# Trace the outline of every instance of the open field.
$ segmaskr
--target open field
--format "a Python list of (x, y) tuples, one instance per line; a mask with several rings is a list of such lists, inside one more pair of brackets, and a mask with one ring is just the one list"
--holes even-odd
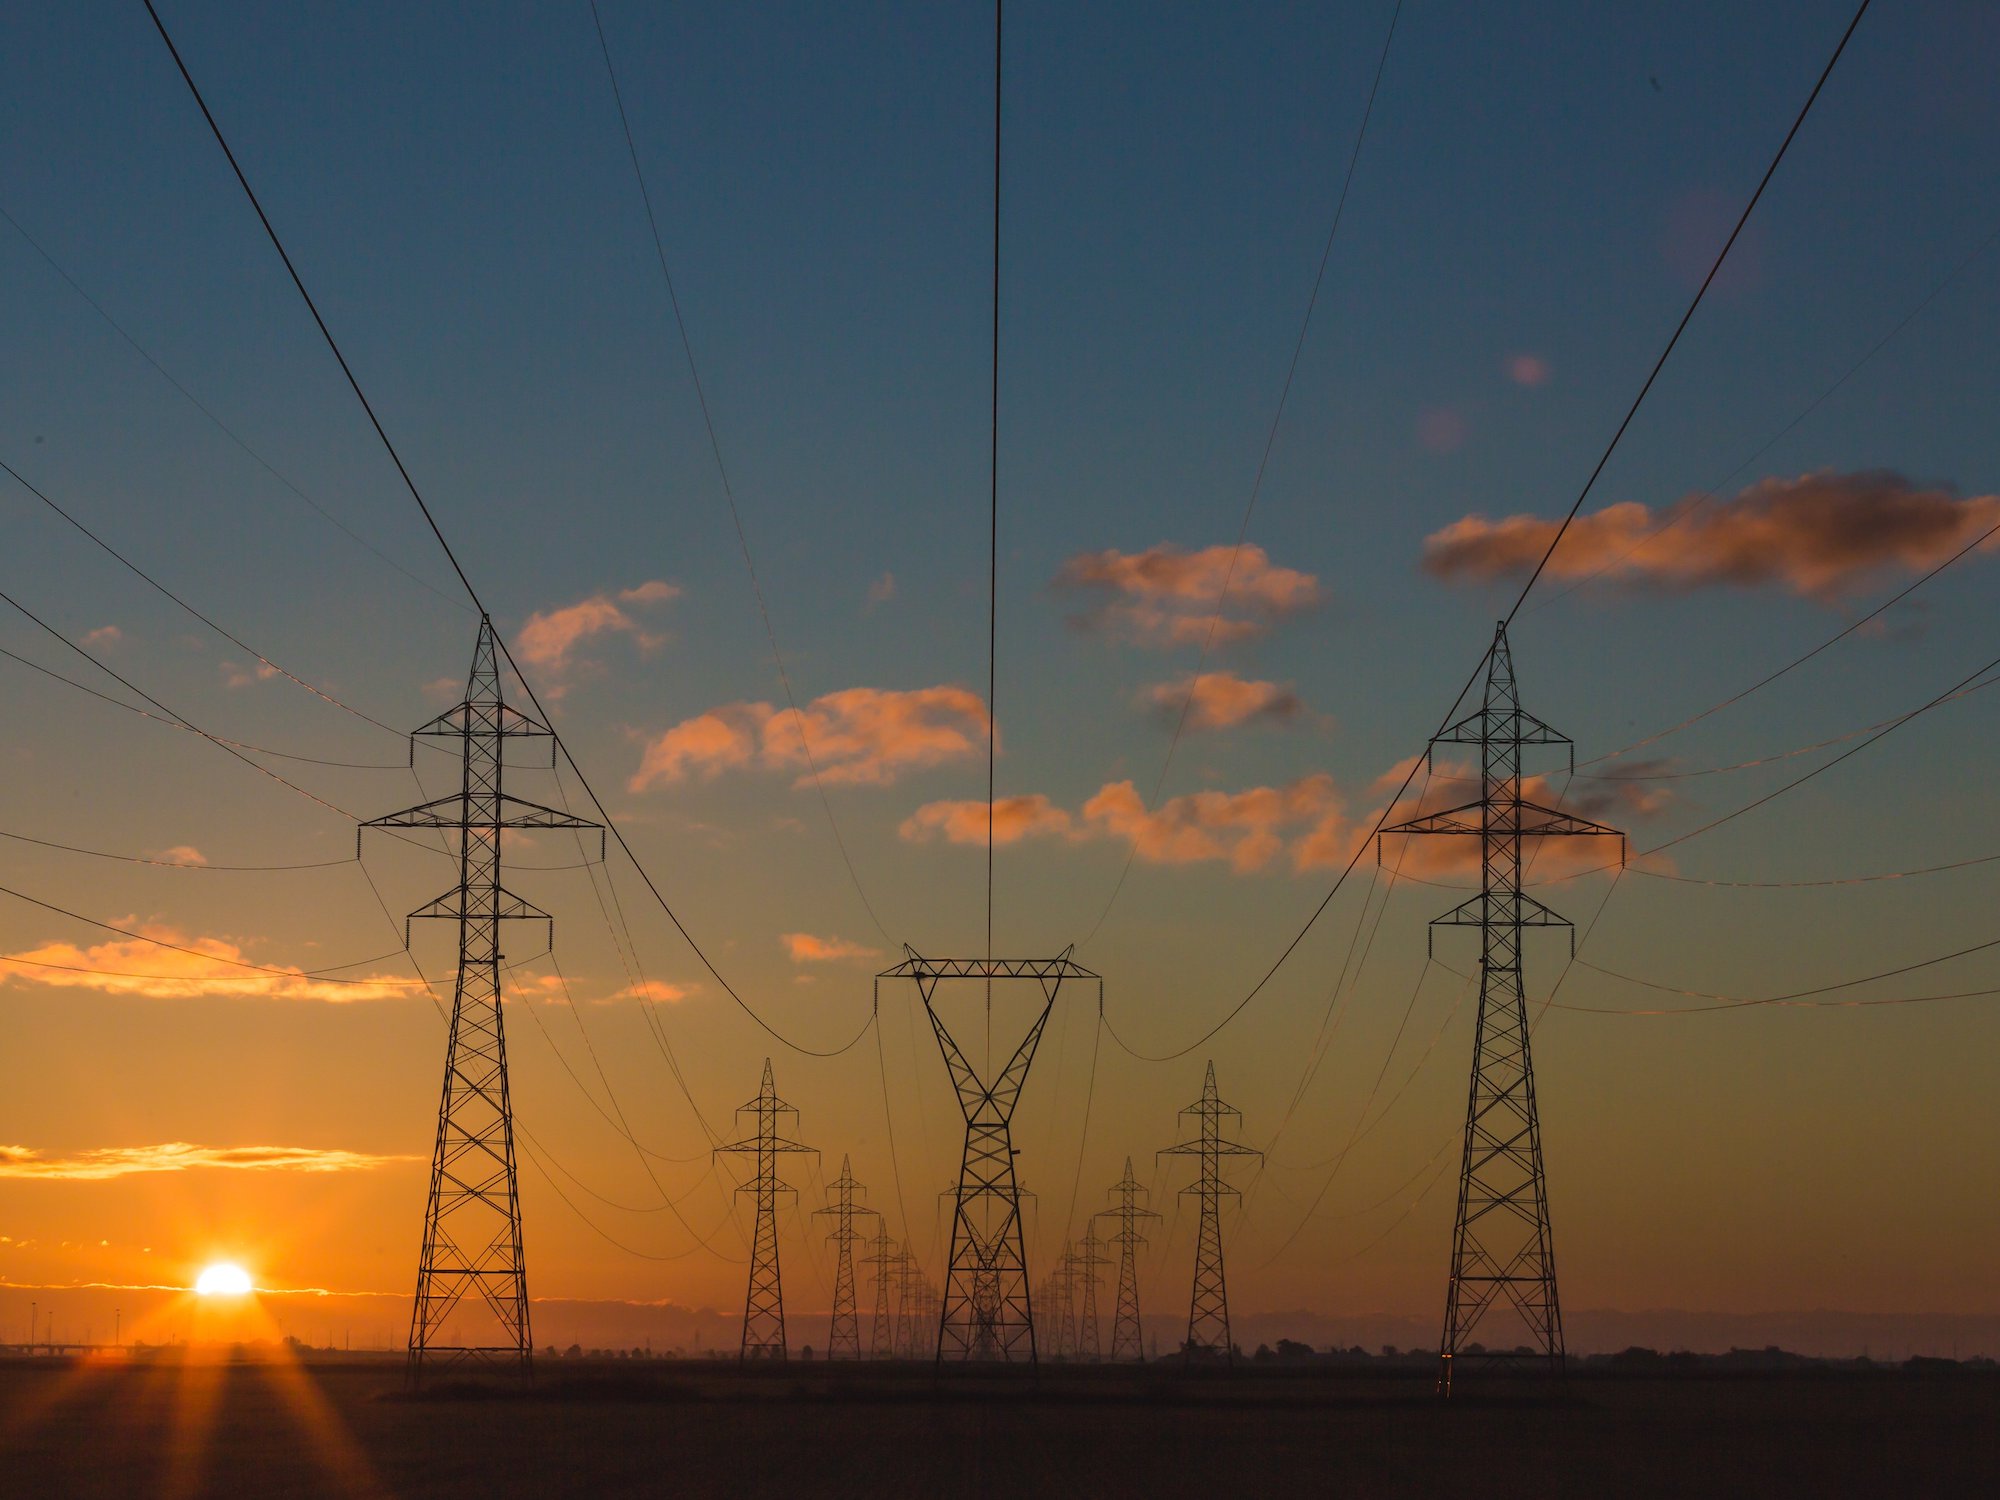
[(1091, 1496), (1292, 1493), (1378, 1496), (1435, 1494), (1477, 1480), (1488, 1495), (1936, 1494), (1984, 1491), (1992, 1482), (2000, 1420), (2000, 1380), (1988, 1375), (1763, 1376), (1577, 1380), (1566, 1403), (1466, 1399), (1441, 1407), (1422, 1380), (1249, 1371), (1227, 1378), (1171, 1378), (1162, 1370), (1065, 1372), (1031, 1380), (803, 1365), (747, 1373), (696, 1365), (564, 1367), (531, 1396), (402, 1397), (398, 1368), (384, 1363), (86, 1365), (47, 1360), (0, 1365), (0, 1490), (9, 1496), (670, 1495)]

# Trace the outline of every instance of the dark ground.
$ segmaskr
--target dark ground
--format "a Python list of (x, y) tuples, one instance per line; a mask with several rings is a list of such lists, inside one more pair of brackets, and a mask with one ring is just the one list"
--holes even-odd
[(1440, 1405), (1423, 1378), (1239, 1370), (1222, 1378), (1100, 1368), (1021, 1379), (801, 1365), (766, 1372), (664, 1364), (549, 1369), (534, 1396), (402, 1397), (397, 1366), (357, 1361), (311, 1365), (72, 1364), (47, 1359), (0, 1364), (0, 1493), (9, 1496), (604, 1496), (1009, 1496), (1015, 1500), (1142, 1495), (1798, 1496), (2000, 1494), (2000, 1376), (1971, 1374), (1775, 1375), (1574, 1379), (1567, 1402), (1468, 1397)]

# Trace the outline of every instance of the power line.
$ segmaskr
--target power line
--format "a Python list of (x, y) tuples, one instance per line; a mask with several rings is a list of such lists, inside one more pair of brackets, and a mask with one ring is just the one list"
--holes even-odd
[(328, 868), (355, 863), (355, 857), (298, 863), (264, 864), (218, 864), (207, 861), (186, 861), (128, 855), (96, 850), (0, 830), (0, 838), (100, 859), (157, 867), (224, 872), (282, 872)]
[[(1211, 654), (1222, 609), (1226, 603), (1316, 309), (1330, 257), (1363, 146), (1402, 7), (1402, 0), (1396, 0), (1342, 183), (1300, 327), (1255, 472), (1238, 531), (1198, 658), (1148, 805), (1157, 807), (1172, 761), (1185, 730), (1205, 666)], [(1087, 945), (1100, 930), (1125, 885), (1137, 853), (1136, 841), (1123, 863), (1108, 900), (1079, 946)]]
[(885, 941), (893, 941), (866, 892), (838, 824), (811, 746), (805, 718), (799, 707), (779, 643), (697, 365), (690, 336), (664, 249), (663, 239), (640, 160), (596, 0), (591, 0), (590, 8), (617, 113), (644, 208), (654, 248), (712, 454), (775, 665), (822, 808), (850, 880), (868, 916)]
[[(144, 0), (148, 14), (267, 236), (388, 456), (467, 594), (483, 617), (489, 613), (361, 386), (302, 279), (151, 0)], [(836, 1057), (860, 1042), (873, 1017), (848, 1042), (835, 1049), (818, 1049), (801, 1046), (773, 1027), (730, 984), (674, 911), (595, 791), (503, 639), (495, 635), (496, 642), (542, 722), (549, 725), (554, 745), (575, 773), (581, 787), (622, 852), (629, 858), (657, 903), (700, 962), (732, 1001), (762, 1029), (788, 1048), (807, 1056)]]

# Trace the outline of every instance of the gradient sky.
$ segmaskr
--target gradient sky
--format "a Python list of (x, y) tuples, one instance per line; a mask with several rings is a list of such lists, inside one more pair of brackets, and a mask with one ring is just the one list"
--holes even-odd
[[(1213, 657), (1214, 725), (1197, 716), (1166, 777), (1163, 820), (1143, 813), (1172, 732), (1153, 695), (1196, 668), (1209, 549), (1235, 541), (1390, 13), (1374, 2), (1304, 7), (1010, 6), (1000, 469), (999, 787), (1034, 829), (998, 855), (997, 946), (1046, 954), (1089, 935), (1137, 841), (1129, 881), (1079, 959), (1105, 975), (1108, 1020), (1140, 1052), (1183, 1048), (1237, 1002), (1298, 928), (1383, 800), (1376, 780), (1421, 747), (1519, 587), (1491, 522), (1567, 509), (1847, 22), (1850, 6), (1412, 4), (1405, 10)], [(827, 773), (826, 797), (883, 929), (863, 909), (774, 705), (785, 702), (666, 303), (587, 7), (165, 6), (182, 51), (405, 459), (571, 745), (683, 919), (762, 1016), (812, 1048), (853, 1038), (897, 944), (971, 954), (983, 940), (983, 852), (948, 839), (949, 806), (983, 797), (991, 16), (962, 6), (635, 6), (602, 13), (772, 622)], [(1526, 704), (1594, 757), (1678, 724), (1806, 651), (2000, 518), (1993, 436), (2000, 112), (1987, 77), (2000, 26), (1989, 6), (1944, 4), (1871, 13), (1592, 500), (1579, 527), (1513, 632)], [(266, 658), (399, 731), (434, 714), (465, 676), (475, 622), (138, 6), (16, 9), (0, 35), (0, 209), (0, 260), (0, 458)], [(4, 966), (0, 1318), (49, 1285), (182, 1286), (211, 1257), (241, 1257), (264, 1285), (408, 1296), (444, 1037), (400, 954), (400, 917), (451, 877), (441, 860), (383, 841), (352, 865), (263, 873), (119, 863), (6, 839), (0, 883), (92, 917), (276, 967), (350, 963), (379, 988), (214, 981), (224, 970), (0, 897), (0, 952), (178, 981)], [(1637, 1016), (1551, 1009), (1535, 1042), (1564, 1299), (1572, 1306), (1993, 1313), (1994, 1000), (1916, 1004)], [(1441, 1303), (1472, 1013), (1460, 978), (1425, 963), (1424, 923), (1458, 898), (1412, 881), (1370, 883), (1370, 859), (1269, 988), (1211, 1043), (1170, 1064), (1128, 1057), (1066, 992), (1017, 1119), (1043, 1265), (1132, 1156), (1169, 1216), (1183, 1168), (1153, 1168), (1212, 1056), (1247, 1141), (1269, 1151), (1228, 1241), (1237, 1307), (1434, 1316)], [(537, 959), (509, 1019), (518, 1112), (564, 1190), (619, 1250), (523, 1164), (531, 1291), (549, 1297), (739, 1305), (746, 1225), (657, 1039), (718, 1131), (770, 1056), (829, 1177), (843, 1154), (928, 1267), (961, 1136), (914, 994), (884, 987), (879, 1034), (826, 1062), (775, 1045), (706, 976), (627, 866), (612, 866), (660, 1030), (653, 1031), (585, 871), (519, 875), (551, 912), (573, 1008)], [(1767, 890), (1670, 881), (1828, 881), (1994, 855), (1990, 694), (1975, 693), (1617, 883), (1589, 875), (1541, 892), (1590, 931), (1584, 961), (1671, 988), (1753, 998), (1823, 986), (1988, 941), (1996, 864), (1873, 884)], [(348, 859), (353, 825), (202, 742), (6, 661), (6, 833), (128, 856), (267, 866)], [(365, 818), (444, 789), (447, 764), (293, 686), (147, 588), (10, 481), (0, 588), (214, 734), (368, 770), (268, 758), (280, 775)], [(1919, 706), (1990, 656), (1992, 563), (1976, 555), (1784, 681), (1621, 763), (1636, 772), (1702, 771), (1809, 747)], [(1569, 787), (1645, 849), (1751, 801), (1847, 745), (1720, 775)], [(1985, 953), (1828, 997), (1897, 999), (2000, 985)], [(1701, 1004), (1577, 965), (1559, 1002), (1614, 1012)], [(10, 611), (0, 647), (117, 696), (117, 685)], [(1192, 1210), (1154, 1237), (1151, 1306), (1184, 1305)], [(786, 1212), (793, 1307), (824, 1308), (827, 1250)], [(244, 452), (67, 285), (50, 258), (257, 456)], [(606, 1121), (598, 1064), (654, 1162), (657, 1185)], [(1546, 997), (1567, 951), (1553, 936), (1530, 945), (1529, 991)], [(1663, 509), (1714, 488), (1718, 500), (1634, 554)], [(525, 866), (573, 862), (574, 846), (545, 836), (513, 851)], [(426, 972), (449, 975), (448, 933), (418, 932)], [(802, 1212), (821, 1206), (820, 1168), (795, 1162)], [(1441, 934), (1439, 960), (1468, 973), (1473, 938)]]

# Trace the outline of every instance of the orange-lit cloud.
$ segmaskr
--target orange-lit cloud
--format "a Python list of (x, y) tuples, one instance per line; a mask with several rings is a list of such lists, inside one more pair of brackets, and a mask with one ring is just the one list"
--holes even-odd
[(793, 964), (869, 959), (880, 956), (880, 951), (838, 936), (824, 938), (805, 933), (785, 933), (780, 936)]
[[(899, 825), (900, 838), (919, 843), (940, 835), (950, 843), (984, 845), (988, 834), (987, 804), (982, 800), (938, 801), (920, 807)], [(1075, 824), (1070, 814), (1040, 793), (996, 799), (993, 804), (992, 835), (996, 845), (1007, 845), (1029, 837), (1046, 835), (1071, 836)]]
[(1260, 870), (1283, 850), (1289, 837), (1301, 828), (1338, 816), (1342, 802), (1330, 774), (1314, 773), (1282, 787), (1254, 787), (1235, 792), (1204, 791), (1173, 798), (1148, 811), (1131, 781), (1107, 784), (1084, 805), (1083, 818), (1091, 831), (1130, 841), (1138, 858), (1151, 863), (1180, 864), (1224, 859), (1239, 873)]
[(338, 1149), (272, 1146), (209, 1147), (182, 1142), (169, 1142), (155, 1145), (91, 1148), (66, 1156), (50, 1156), (30, 1147), (0, 1145), (0, 1177), (85, 1181), (105, 1180), (134, 1174), (178, 1172), (199, 1168), (326, 1173), (370, 1170), (386, 1164), (417, 1160), (412, 1156), (370, 1154)]
[[(1915, 573), (1939, 563), (2000, 522), (2000, 495), (1959, 498), (1941, 487), (1924, 488), (1895, 473), (1876, 471), (1765, 479), (1730, 499), (1706, 504), (1695, 496), (1658, 511), (1630, 501), (1576, 519), (1548, 564), (1549, 576), (1685, 590), (1709, 585), (1776, 586), (1821, 602), (1834, 602), (1891, 573)], [(1557, 531), (1557, 521), (1522, 514), (1497, 520), (1471, 514), (1431, 535), (1424, 543), (1423, 567), (1438, 578), (1480, 582), (1526, 574), (1539, 562)]]
[(797, 773), (795, 785), (808, 785), (813, 777), (800, 736), (803, 729), (822, 780), (830, 784), (890, 784), (905, 773), (976, 755), (984, 750), (987, 722), (983, 699), (965, 688), (945, 685), (911, 690), (851, 688), (817, 698), (795, 716), (760, 701), (728, 704), (680, 723), (649, 741), (628, 788), (637, 793), (660, 783), (674, 784), (695, 773), (707, 776), (750, 765)]
[(615, 593), (599, 593), (567, 606), (532, 614), (520, 629), (513, 642), (521, 661), (560, 677), (580, 666), (573, 653), (585, 641), (607, 634), (629, 635), (641, 651), (656, 650), (666, 642), (664, 636), (645, 630), (626, 608), (662, 604), (678, 596), (679, 589), (663, 581), (654, 580)]
[(1551, 377), (1552, 372), (1549, 362), (1540, 356), (1528, 353), (1518, 353), (1509, 357), (1505, 366), (1508, 379), (1518, 385), (1533, 388), (1546, 384)]
[(699, 987), (654, 980), (646, 980), (617, 990), (610, 998), (614, 1000), (637, 999), (664, 1004), (676, 1003), (696, 993)]
[(1145, 645), (1231, 644), (1267, 631), (1275, 620), (1317, 604), (1322, 596), (1317, 578), (1310, 574), (1272, 564), (1262, 547), (1246, 543), (1239, 549), (1217, 544), (1192, 553), (1169, 543), (1161, 543), (1133, 555), (1112, 549), (1072, 557), (1054, 580), (1058, 588), (1093, 593), (1101, 601), (1072, 621), (1079, 626)]
[(150, 858), (176, 864), (205, 866), (209, 863), (206, 857), (198, 847), (183, 844), (151, 852)]
[(241, 665), (230, 661), (224, 661), (217, 664), (226, 688), (238, 689), (275, 678), (279, 675), (277, 668), (269, 663), (260, 661), (254, 667)]
[(89, 630), (82, 638), (84, 645), (95, 648), (103, 648), (117, 645), (123, 641), (123, 632), (118, 626), (109, 624)]
[(1141, 701), (1159, 711), (1170, 722), (1178, 721), (1186, 705), (1186, 727), (1197, 730), (1222, 730), (1254, 721), (1288, 723), (1297, 719), (1303, 706), (1291, 687), (1266, 681), (1244, 679), (1228, 671), (1209, 671), (1199, 676), (1156, 685), (1141, 694)]
[(310, 976), (291, 966), (272, 966), (282, 972), (241, 967), (247, 960), (242, 946), (223, 939), (189, 935), (163, 923), (123, 923), (148, 937), (176, 945), (170, 948), (137, 939), (120, 938), (84, 948), (60, 941), (0, 956), (0, 983), (94, 990), (106, 994), (162, 999), (215, 997), (347, 1003), (408, 997), (415, 982), (389, 975), (357, 976), (350, 982)]

